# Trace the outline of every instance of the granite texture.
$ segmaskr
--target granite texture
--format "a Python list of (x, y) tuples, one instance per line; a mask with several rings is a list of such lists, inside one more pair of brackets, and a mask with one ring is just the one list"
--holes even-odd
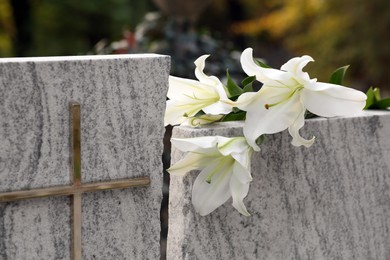
[[(151, 176), (151, 187), (90, 193), (82, 195), (82, 237), (83, 259), (158, 259), (160, 254), (160, 208), (162, 196), (162, 167), (161, 156), (163, 149), (162, 141), (164, 132), (163, 119), (170, 63), (169, 56), (150, 55), (122, 55), (28, 58), (0, 59), (0, 192), (66, 185), (70, 183), (69, 101), (76, 101), (81, 104), (81, 129), (82, 182), (86, 183), (136, 177)], [(0, 204), (0, 260), (70, 259), (70, 197), (57, 197)]]
[[(253, 180), (247, 197), (244, 201), (252, 217), (246, 217), (239, 214), (231, 205), (231, 200), (206, 217), (196, 214), (191, 203), (191, 189), (198, 172), (194, 171), (184, 177), (171, 176), (169, 212), (169, 226), (167, 259), (340, 259), (390, 259), (390, 112), (366, 112), (354, 117), (325, 119), (321, 118), (308, 120), (301, 131), (303, 136), (308, 138), (315, 134), (317, 139), (311, 148), (295, 147), (290, 144), (291, 138), (287, 132), (267, 136), (260, 152), (253, 154), (252, 167)], [(173, 132), (173, 137), (191, 137), (207, 135), (216, 135), (237, 136), (242, 134), (241, 123), (231, 123), (225, 126), (223, 124), (203, 129), (176, 127)], [(183, 157), (183, 153), (173, 148), (172, 163)]]

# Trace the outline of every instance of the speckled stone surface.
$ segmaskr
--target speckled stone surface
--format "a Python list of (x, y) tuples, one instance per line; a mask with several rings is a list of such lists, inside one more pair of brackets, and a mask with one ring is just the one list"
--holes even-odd
[[(0, 192), (65, 185), (70, 183), (69, 108), (69, 101), (78, 101), (81, 105), (82, 182), (86, 183), (144, 176), (151, 176), (151, 187), (90, 193), (82, 195), (82, 237), (83, 259), (158, 259), (160, 254), (160, 208), (162, 196), (162, 183), (163, 117), (170, 64), (169, 56), (150, 55), (121, 55), (33, 58), (0, 59)], [(70, 259), (70, 197), (55, 197), (0, 204), (0, 260)]]
[[(311, 148), (294, 147), (290, 144), (291, 138), (287, 132), (268, 136), (259, 153), (255, 153), (252, 159), (253, 180), (247, 197), (244, 201), (252, 217), (246, 217), (239, 214), (231, 205), (231, 200), (206, 217), (202, 217), (195, 213), (191, 203), (191, 188), (198, 172), (194, 171), (185, 177), (171, 176), (169, 214), (170, 212), (167, 259), (305, 259), (390, 259), (390, 112), (365, 112), (358, 116), (345, 118), (319, 119), (308, 120), (301, 132), (306, 137), (317, 136), (316, 142)], [(232, 136), (241, 135), (242, 129), (240, 123), (231, 123), (226, 126), (219, 126), (206, 129), (194, 129), (182, 127), (176, 127), (173, 132), (173, 137), (192, 137), (206, 135), (221, 135)], [(173, 149), (173, 163), (183, 157), (183, 152)]]

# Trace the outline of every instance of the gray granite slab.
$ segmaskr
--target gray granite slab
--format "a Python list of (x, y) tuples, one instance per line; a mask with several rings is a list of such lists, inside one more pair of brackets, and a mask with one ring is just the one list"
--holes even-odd
[[(82, 235), (83, 259), (159, 259), (160, 222), (159, 218), (162, 193), (162, 169), (161, 156), (163, 148), (162, 142), (164, 131), (163, 121), (170, 63), (170, 57), (150, 54), (146, 55), (118, 55), (0, 59), (0, 192), (66, 185), (70, 183), (69, 110), (69, 102), (76, 101), (81, 103), (82, 181), (86, 183), (144, 176), (151, 176), (151, 187), (84, 194), (82, 198)], [(0, 260), (41, 259), (70, 259), (70, 201), (69, 197), (58, 197), (0, 204)]]
[[(252, 168), (253, 180), (247, 197), (244, 201), (252, 217), (242, 216), (231, 206), (231, 200), (206, 217), (196, 214), (191, 204), (191, 191), (193, 182), (197, 175), (195, 170), (184, 178), (171, 175), (169, 213), (169, 226), (167, 259), (340, 259), (390, 259), (390, 112), (369, 111), (353, 117), (324, 119), (320, 118), (308, 120), (301, 131), (303, 136), (309, 138), (314, 134), (317, 138), (313, 146), (309, 148), (295, 147), (290, 144), (291, 138), (286, 132), (268, 136), (259, 153), (255, 153), (252, 159)], [(173, 131), (173, 137), (191, 137), (207, 135), (222, 135), (231, 136), (242, 135), (241, 123), (229, 123), (203, 129), (176, 127)], [(173, 163), (183, 157), (183, 153), (173, 148), (172, 155)]]

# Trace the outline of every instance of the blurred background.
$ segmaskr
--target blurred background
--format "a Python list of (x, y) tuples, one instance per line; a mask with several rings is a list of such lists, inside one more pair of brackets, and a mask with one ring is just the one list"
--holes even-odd
[(206, 53), (213, 54), (207, 67), (210, 73), (223, 76), (227, 67), (234, 74), (240, 74), (241, 70), (238, 61), (240, 52), (247, 47), (254, 47), (256, 57), (263, 58), (270, 66), (279, 67), (290, 57), (307, 54), (317, 60), (306, 69), (319, 80), (326, 81), (333, 70), (347, 64), (351, 65), (347, 77), (347, 85), (364, 90), (371, 86), (378, 86), (389, 93), (390, 74), (388, 70), (390, 59), (390, 2), (385, 0), (187, 0), (49, 0), (0, 0), (0, 57), (70, 55), (153, 52), (172, 55), (172, 74), (185, 77), (193, 77), (193, 61), (199, 56)]
[[(224, 79), (227, 67), (233, 78), (242, 79), (243, 75), (239, 61), (240, 54), (246, 47), (252, 47), (256, 57), (263, 58), (268, 65), (278, 68), (290, 58), (306, 54), (312, 56), (316, 61), (305, 68), (312, 76), (326, 82), (335, 69), (345, 65), (350, 65), (346, 78), (345, 85), (365, 91), (371, 86), (380, 87), (384, 97), (390, 96), (390, 0), (384, 0), (81, 0), (0, 0), (0, 57), (43, 56), (141, 53), (150, 52), (171, 55), (172, 61), (171, 75), (194, 78), (194, 60), (204, 54), (212, 54), (206, 65), (206, 72)], [(165, 240), (167, 233), (167, 203), (169, 175), (165, 172), (164, 200), (161, 214), (162, 222), (162, 259), (165, 259)], [(171, 128), (167, 128), (165, 141), (166, 147), (163, 158), (165, 168), (169, 167), (169, 136)]]

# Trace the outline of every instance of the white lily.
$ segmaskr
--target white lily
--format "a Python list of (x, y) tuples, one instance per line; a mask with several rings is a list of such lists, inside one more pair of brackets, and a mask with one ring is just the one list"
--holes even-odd
[(209, 214), (232, 197), (233, 201), (232, 205), (242, 214), (246, 216), (250, 216), (242, 200), (248, 195), (249, 184), (252, 180), (250, 171), (251, 167), (250, 161), (254, 150), (248, 145), (244, 137), (238, 137), (230, 138), (219, 136), (207, 136), (203, 137), (180, 139), (172, 138), (171, 143), (181, 151), (188, 152), (186, 156), (168, 169), (169, 173), (183, 176), (189, 171), (197, 169), (201, 170), (193, 185), (192, 194), (192, 202), (196, 211), (203, 216)]
[(208, 76), (203, 72), (205, 65), (205, 61), (209, 55), (203, 55), (194, 62), (196, 66), (195, 75), (198, 80), (199, 81), (171, 76), (169, 78), (169, 88), (167, 96), (168, 98), (164, 120), (166, 125), (170, 124), (173, 125), (180, 124), (188, 117), (192, 117), (202, 110), (207, 114), (215, 115), (222, 114), (229, 114), (232, 110), (231, 103), (228, 98), (222, 83), (216, 76)]
[(314, 141), (314, 137), (308, 141), (300, 136), (299, 131), (303, 126), (306, 109), (317, 115), (325, 117), (344, 116), (353, 114), (362, 110), (365, 105), (366, 95), (359, 91), (338, 85), (326, 83), (318, 82), (314, 79), (310, 79), (308, 73), (301, 71), (305, 66), (314, 59), (309, 56), (296, 57), (290, 60), (282, 66), (280, 70), (269, 68), (264, 68), (255, 64), (252, 54), (252, 49), (248, 48), (242, 53), (241, 62), (244, 71), (250, 76), (256, 76), (257, 80), (263, 83), (262, 89), (255, 93), (244, 93), (237, 99), (236, 106), (242, 110), (247, 111), (244, 127), (244, 135), (249, 143), (255, 150), (259, 149), (256, 143), (256, 139), (263, 134), (273, 134), (287, 129), (292, 137), (292, 144), (296, 146), (303, 145), (307, 147), (311, 146)]

